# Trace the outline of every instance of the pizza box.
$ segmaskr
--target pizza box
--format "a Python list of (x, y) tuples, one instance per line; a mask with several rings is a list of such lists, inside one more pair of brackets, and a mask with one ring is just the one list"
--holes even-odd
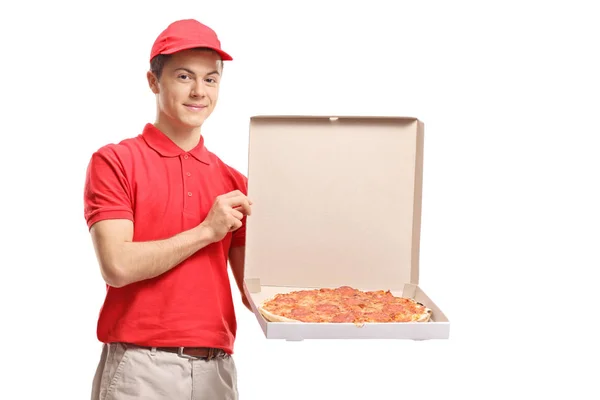
[[(405, 117), (315, 116), (251, 116), (249, 132), (248, 175), (248, 196), (253, 202), (252, 215), (247, 219), (244, 290), (266, 339), (302, 340), (307, 339), (448, 339), (450, 322), (441, 310), (419, 285), (419, 260), (424, 124), (416, 118)], [(390, 323), (368, 323), (360, 326), (350, 323), (271, 322), (266, 320), (258, 310), (260, 303), (276, 294), (296, 290), (348, 286), (363, 290), (389, 290), (395, 295), (413, 298), (433, 310), (430, 322)]]

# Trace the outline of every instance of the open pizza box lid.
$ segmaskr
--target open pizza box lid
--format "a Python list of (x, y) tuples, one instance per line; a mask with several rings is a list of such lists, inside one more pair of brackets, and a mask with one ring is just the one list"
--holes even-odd
[[(248, 178), (248, 196), (253, 202), (252, 214), (247, 220), (244, 289), (266, 338), (294, 340), (336, 338), (445, 339), (449, 334), (449, 322), (438, 306), (428, 297), (419, 285), (419, 258), (424, 126), (418, 119), (405, 117), (255, 116), (250, 119)], [(370, 323), (359, 327), (352, 323), (318, 323), (268, 322), (256, 308), (265, 300), (277, 294), (296, 290), (348, 286), (363, 290), (389, 290), (395, 295), (413, 298), (433, 310), (432, 321), (421, 323)]]

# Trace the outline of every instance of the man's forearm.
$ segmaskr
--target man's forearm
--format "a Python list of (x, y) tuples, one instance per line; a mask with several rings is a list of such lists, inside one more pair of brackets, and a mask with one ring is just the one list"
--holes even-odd
[(114, 268), (117, 272), (115, 286), (123, 286), (135, 282), (152, 278), (160, 275), (175, 267), (199, 250), (212, 243), (210, 229), (200, 226), (176, 235), (170, 238), (162, 240), (142, 242), (124, 242), (118, 250)]
[(244, 288), (245, 255), (245, 246), (239, 246), (230, 249), (229, 254), (229, 263), (235, 280), (238, 288), (241, 294), (242, 300), (244, 304), (247, 308), (251, 310), (251, 307), (245, 295)]
[(245, 246), (240, 246), (231, 248), (229, 252), (229, 263), (235, 280), (239, 290), (243, 295), (243, 281), (244, 277), (245, 255)]

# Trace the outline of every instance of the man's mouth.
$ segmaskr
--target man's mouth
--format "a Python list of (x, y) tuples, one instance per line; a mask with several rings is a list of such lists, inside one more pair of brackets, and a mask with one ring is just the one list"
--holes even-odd
[(205, 105), (195, 104), (184, 104), (184, 106), (191, 110), (195, 111), (199, 111), (207, 107)]

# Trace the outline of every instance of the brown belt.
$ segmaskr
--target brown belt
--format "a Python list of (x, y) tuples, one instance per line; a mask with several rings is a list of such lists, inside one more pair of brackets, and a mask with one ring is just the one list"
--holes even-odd
[(154, 348), (158, 351), (163, 351), (177, 354), (181, 357), (186, 358), (199, 358), (206, 359), (207, 362), (214, 358), (219, 357), (225, 358), (230, 355), (223, 350), (218, 348), (202, 347), (156, 347), (156, 348), (145, 346), (141, 346), (133, 344), (127, 344), (135, 347), (153, 350)]

